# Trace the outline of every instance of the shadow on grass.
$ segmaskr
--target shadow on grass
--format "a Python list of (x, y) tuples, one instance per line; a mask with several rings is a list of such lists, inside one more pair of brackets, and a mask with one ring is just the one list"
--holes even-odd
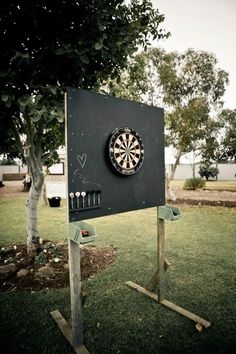
[[(86, 282), (88, 294), (83, 310), (85, 343), (92, 354), (127, 354), (131, 353), (150, 354), (211, 354), (231, 354), (235, 345), (235, 322), (233, 316), (235, 309), (234, 288), (232, 282), (235, 272), (234, 264), (235, 222), (236, 210), (211, 207), (186, 207), (182, 208), (182, 219), (176, 222), (166, 222), (166, 256), (173, 265), (169, 268), (166, 284), (166, 298), (210, 321), (212, 325), (206, 330), (197, 333), (194, 322), (158, 304), (129, 288), (125, 285), (125, 281), (131, 280), (144, 286), (154, 272), (156, 263), (156, 209), (150, 209), (93, 220), (99, 236), (97, 242), (98, 246), (112, 245), (117, 248), (117, 260), (113, 265)], [(6, 345), (4, 353), (34, 353), (57, 354), (73, 352), (49, 315), (50, 311), (57, 309), (68, 319), (70, 311), (69, 289), (33, 292), (17, 292), (0, 294), (0, 338), (2, 346)]]

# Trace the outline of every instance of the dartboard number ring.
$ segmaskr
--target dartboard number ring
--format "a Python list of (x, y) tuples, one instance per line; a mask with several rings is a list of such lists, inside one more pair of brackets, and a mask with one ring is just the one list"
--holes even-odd
[(110, 139), (109, 146), (109, 154), (112, 164), (117, 171), (122, 174), (127, 175), (131, 175), (137, 172), (141, 167), (143, 163), (144, 157), (144, 147), (141, 138), (138, 133), (134, 130), (126, 127), (118, 128), (114, 130)]

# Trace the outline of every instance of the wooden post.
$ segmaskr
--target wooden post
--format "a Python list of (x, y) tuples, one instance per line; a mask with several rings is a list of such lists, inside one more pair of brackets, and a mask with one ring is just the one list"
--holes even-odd
[[(84, 339), (83, 336), (82, 306), (81, 266), (80, 263), (81, 258), (80, 255), (80, 244), (74, 241), (70, 237), (72, 233), (74, 236), (74, 230), (69, 222), (68, 227), (68, 241), (69, 253), (70, 275), (70, 286), (71, 308), (71, 316), (70, 321), (67, 322), (61, 314), (58, 310), (52, 311), (51, 314), (52, 317), (55, 321), (60, 329), (62, 333), (68, 341), (72, 346), (77, 354), (89, 354), (89, 352), (83, 344)], [(71, 322), (70, 325), (68, 322)]]
[(81, 285), (81, 274), (80, 263), (81, 259), (80, 254), (80, 245), (73, 241), (69, 239), (69, 253), (70, 275), (70, 286), (71, 308), (71, 320), (72, 340), (74, 348), (79, 347), (83, 344), (83, 332), (82, 309)]
[[(159, 218), (159, 209), (157, 206), (157, 241), (158, 269), (155, 273), (151, 279), (147, 284), (146, 289), (130, 281), (126, 282), (128, 286), (145, 295), (157, 302), (185, 316), (192, 320), (198, 325), (204, 326), (205, 328), (210, 327), (211, 323), (200, 317), (177, 305), (165, 299), (164, 284), (166, 272), (170, 264), (165, 258), (164, 250), (165, 244), (165, 240), (164, 219)], [(156, 285), (158, 286), (158, 291), (157, 289), (158, 295), (152, 292)]]
[(159, 210), (157, 206), (157, 238), (158, 258), (158, 301), (161, 302), (165, 297), (164, 291), (165, 271), (165, 260), (164, 249), (165, 245), (164, 232), (164, 220), (159, 218)]

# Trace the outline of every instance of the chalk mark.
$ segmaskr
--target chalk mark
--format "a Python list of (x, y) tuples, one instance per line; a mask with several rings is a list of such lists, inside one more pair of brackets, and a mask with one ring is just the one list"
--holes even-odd
[(77, 155), (77, 159), (81, 167), (84, 168), (84, 167), (86, 163), (87, 157), (86, 153), (81, 154), (83, 155)]
[(78, 176), (78, 177), (84, 185), (85, 184), (90, 184), (98, 186), (100, 188), (102, 188), (100, 184), (96, 182), (89, 181), (86, 176), (83, 176), (80, 171), (81, 170), (77, 169), (72, 173), (76, 176)]

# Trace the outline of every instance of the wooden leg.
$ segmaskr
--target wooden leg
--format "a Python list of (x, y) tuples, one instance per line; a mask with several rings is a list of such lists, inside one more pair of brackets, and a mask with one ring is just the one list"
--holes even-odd
[(80, 258), (80, 245), (73, 241), (69, 239), (69, 251), (70, 273), (70, 285), (71, 307), (71, 323), (72, 333), (73, 347), (80, 347), (83, 343), (84, 340), (83, 335), (82, 307), (81, 286), (81, 281)]
[[(153, 291), (158, 284), (159, 282), (159, 276), (158, 269), (154, 274), (153, 276), (146, 285), (145, 288), (150, 291)], [(170, 263), (167, 259), (165, 259), (164, 264), (164, 269), (165, 273), (164, 275), (166, 278), (166, 273), (168, 269), (171, 264)]]
[(157, 239), (158, 253), (158, 276), (159, 274), (158, 281), (158, 299), (160, 303), (165, 297), (164, 289), (165, 273), (165, 261), (164, 248), (165, 244), (164, 233), (164, 220), (159, 218), (159, 212), (157, 207), (157, 235), (158, 241)]
[(145, 288), (150, 291), (153, 291), (159, 282), (159, 278), (158, 269), (154, 274), (153, 276), (146, 285)]
[(72, 346), (77, 354), (90, 354), (86, 348), (83, 344), (84, 339), (83, 336), (82, 306), (82, 285), (81, 280), (80, 257), (80, 245), (73, 241), (69, 239), (69, 252), (70, 274), (70, 284), (71, 306), (71, 311), (70, 326), (58, 310), (52, 311), (51, 315), (57, 324), (63, 334), (68, 341)]
[(55, 321), (62, 333), (74, 349), (76, 354), (89, 354), (89, 352), (85, 346), (84, 345), (78, 346), (74, 346), (72, 332), (71, 328), (67, 322), (58, 310), (55, 310), (50, 313), (52, 317)]
[(132, 282), (133, 281), (127, 281), (126, 283), (128, 286), (149, 297), (156, 301), (158, 301), (158, 296), (152, 292), (148, 290), (147, 289), (142, 287), (137, 284)]
[(165, 306), (187, 317), (197, 323), (199, 323), (206, 328), (210, 326), (212, 324), (208, 321), (207, 321), (200, 317), (179, 306), (165, 299), (163, 299), (160, 303)]
[(147, 296), (153, 300), (177, 312), (192, 320), (196, 323), (202, 324), (201, 325), (206, 328), (210, 326), (211, 324), (210, 322), (200, 317), (181, 307), (165, 299), (161, 301), (159, 301), (158, 296), (154, 293), (150, 291), (131, 281), (127, 281), (126, 284), (130, 287), (143, 294)]
[[(211, 323), (198, 316), (171, 302), (165, 299), (164, 288), (164, 284), (166, 272), (170, 264), (165, 258), (164, 251), (165, 242), (164, 233), (164, 220), (159, 218), (159, 212), (157, 207), (157, 243), (158, 265), (158, 269), (150, 280), (145, 288), (142, 287), (130, 281), (126, 282), (128, 286), (145, 295), (157, 302), (181, 314), (206, 328), (210, 326)], [(158, 284), (158, 294), (153, 293), (152, 291)]]

